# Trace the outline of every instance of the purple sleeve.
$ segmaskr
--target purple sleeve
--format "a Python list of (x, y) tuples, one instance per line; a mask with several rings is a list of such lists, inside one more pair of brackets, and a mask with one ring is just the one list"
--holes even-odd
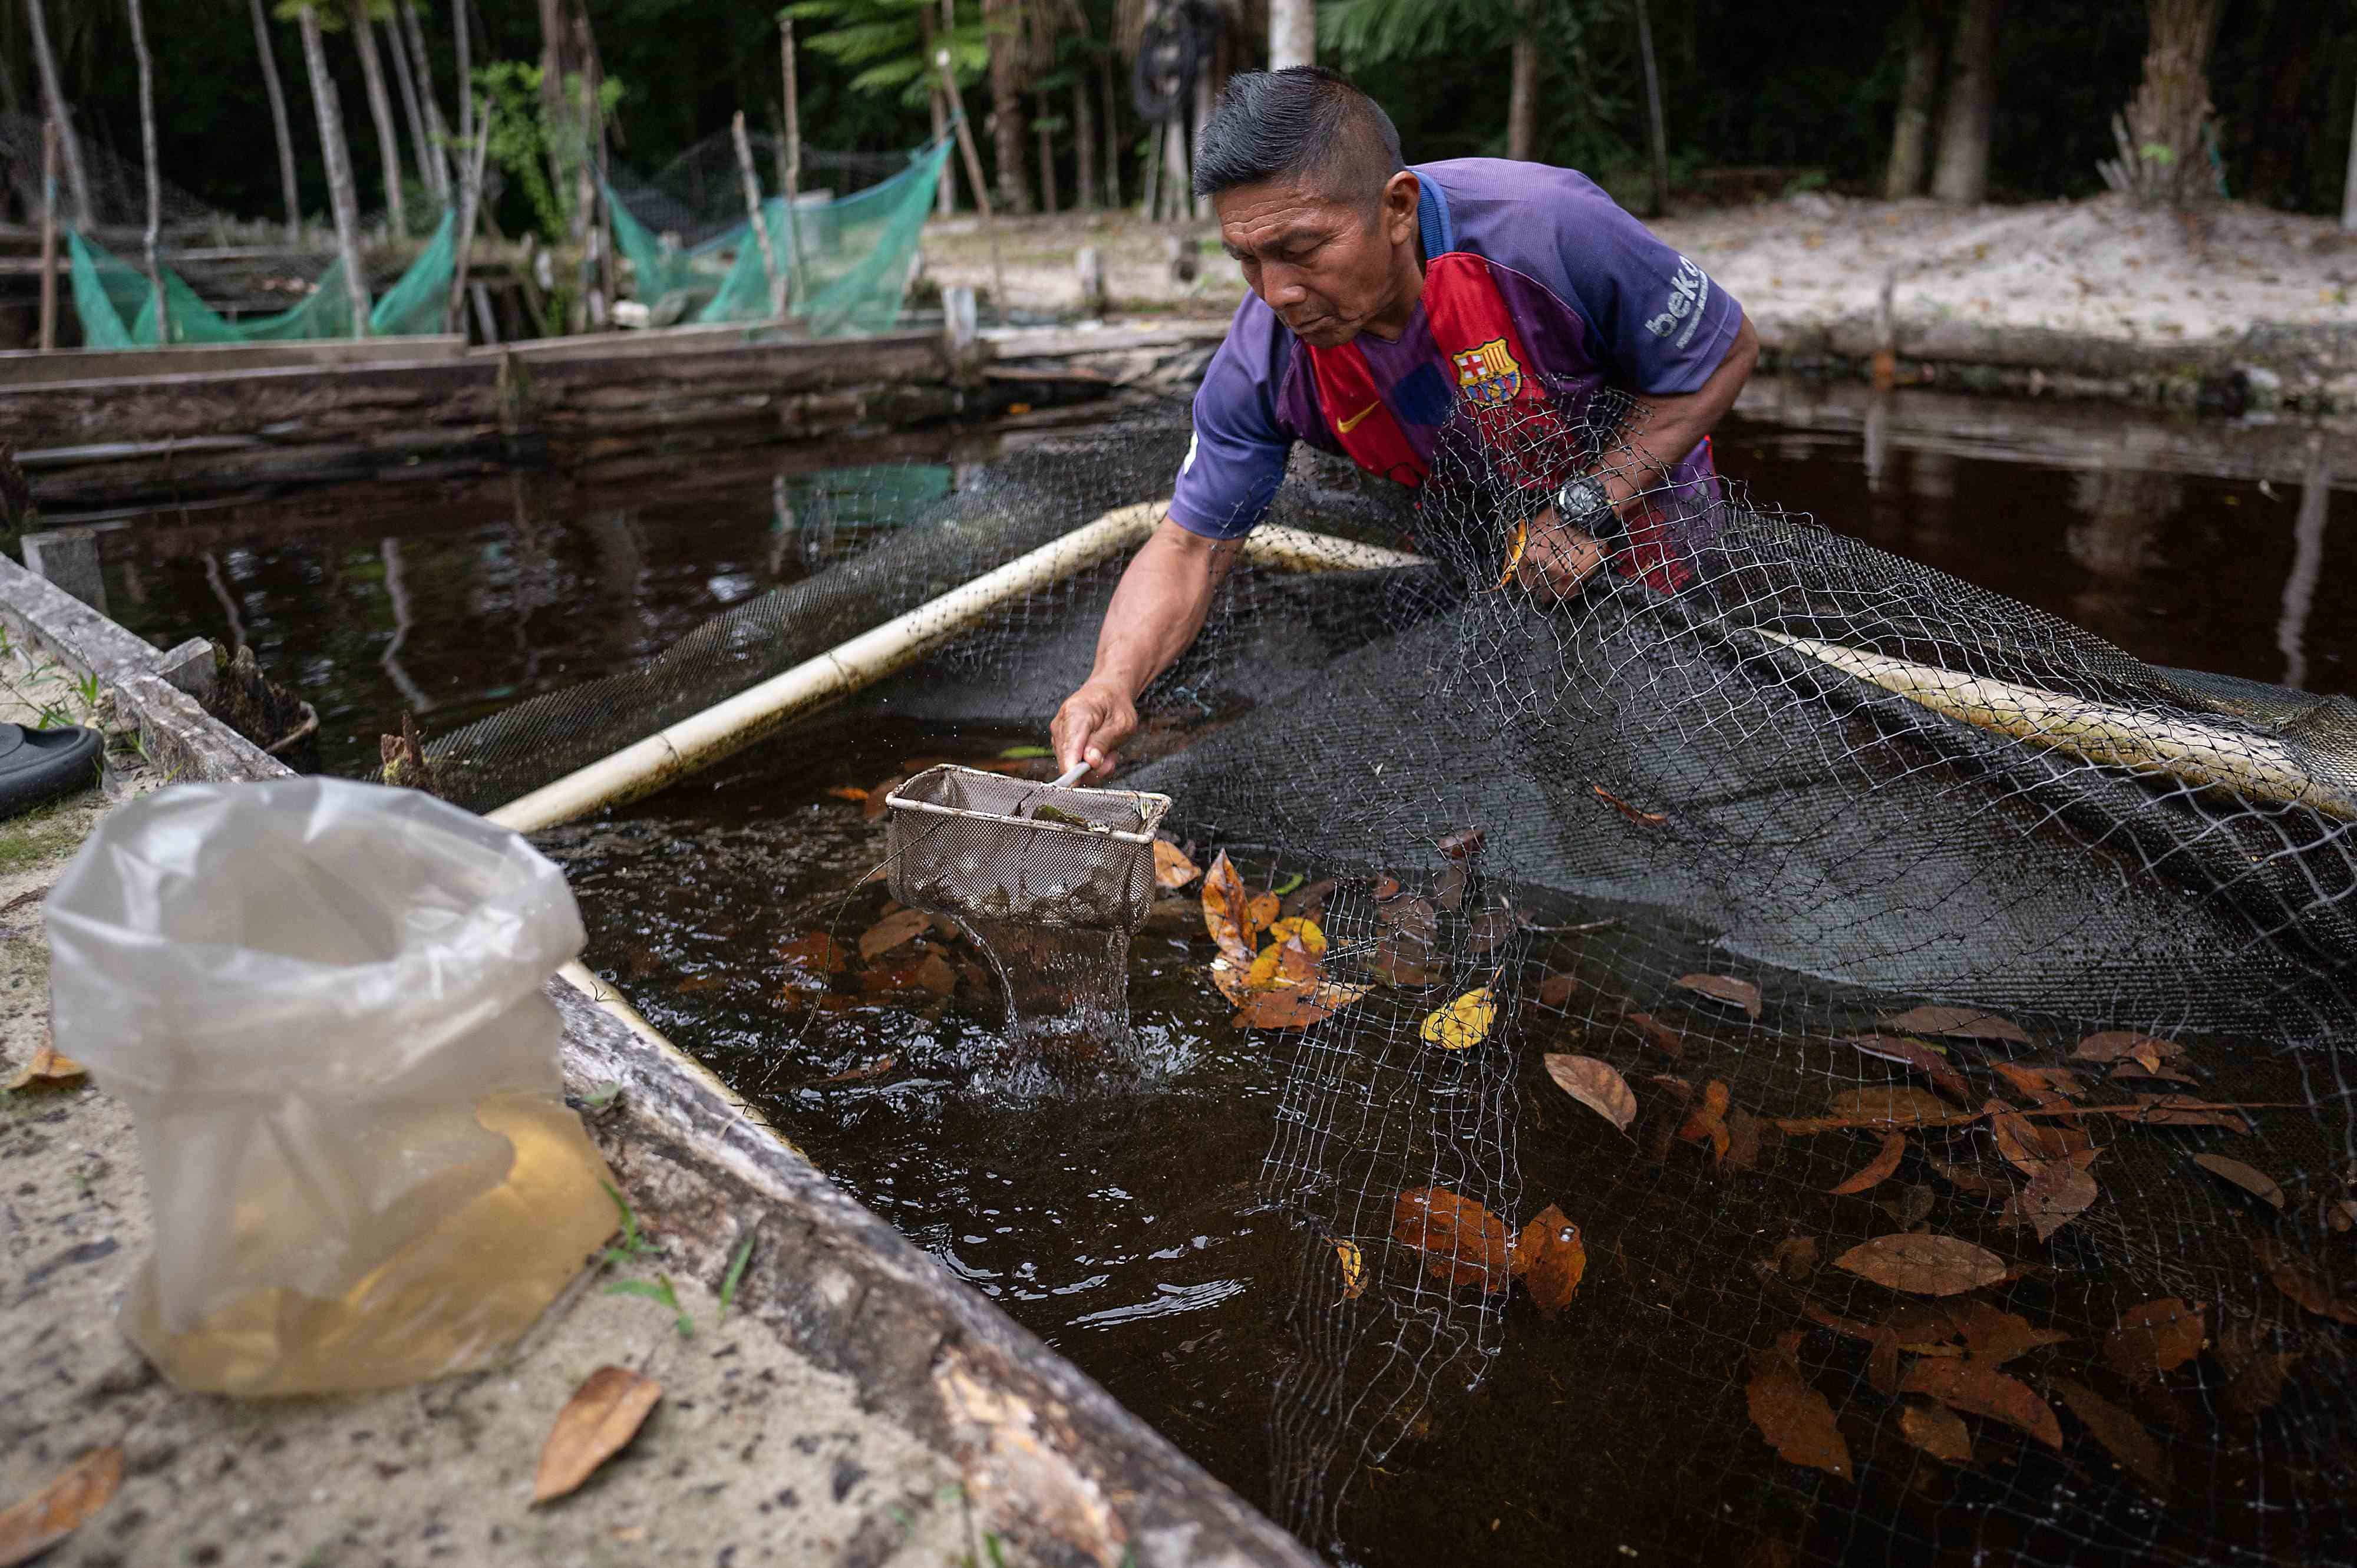
[(1695, 392), (1717, 370), (1735, 340), (1742, 317), (1741, 306), (1699, 267), (1664, 243), (1592, 182), (1568, 171), (1559, 171), (1572, 185), (1557, 206), (1556, 242), (1561, 264), (1577, 306), (1597, 330), (1620, 382), (1635, 392), (1674, 395)]
[(1282, 481), (1294, 436), (1283, 425), (1276, 413), (1277, 381), (1286, 360), (1284, 326), (1255, 295), (1246, 295), (1192, 403), (1192, 439), (1176, 481), (1169, 516), (1193, 533), (1220, 540), (1242, 537), (1261, 521)]

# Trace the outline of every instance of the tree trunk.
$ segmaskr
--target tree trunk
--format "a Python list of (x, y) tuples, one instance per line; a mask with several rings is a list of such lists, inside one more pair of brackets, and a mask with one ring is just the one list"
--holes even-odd
[(1521, 14), (1522, 24), (1512, 40), (1510, 74), (1510, 92), (1507, 119), (1507, 158), (1524, 162), (1533, 158), (1535, 140), (1536, 103), (1540, 43), (1535, 25), (1535, 6), (1526, 4)]
[(439, 110), (429, 58), (414, 7), (405, 0), (401, 1), (389, 26), (398, 57), (409, 62), (404, 91), (413, 91), (421, 114), (424, 146), (419, 157), (446, 208), (455, 201), (457, 194), (447, 126)]
[(263, 0), (251, 0), (252, 18), (276, 139), (289, 244), (300, 242), (300, 205), (291, 131), (282, 84), (277, 71)]
[(1085, 76), (1076, 76), (1071, 91), (1076, 162), (1076, 182), (1075, 207), (1083, 210), (1093, 210), (1101, 204), (1096, 172), (1094, 118)]
[[(377, 23), (393, 64), (393, 84), (398, 94), (397, 105), (404, 117), (408, 133), (412, 162), (430, 199), (438, 204), (447, 201), (437, 177), (407, 51), (396, 20)], [(388, 52), (381, 47), (381, 55)]]
[[(1193, 150), (1193, 138), (1200, 135), (1211, 114), (1214, 101), (1216, 85), (1211, 62), (1207, 61), (1197, 74), (1194, 88), (1193, 113), (1182, 135), (1182, 140), (1190, 162)], [(1191, 178), (1189, 184), (1181, 188), (1191, 199), (1191, 215), (1198, 220), (1209, 220), (1213, 214), (1209, 196), (1192, 194)], [(1183, 214), (1188, 209), (1183, 207), (1176, 210)]]
[(993, 106), (991, 123), (999, 203), (1013, 214), (1028, 214), (1035, 207), (1025, 170), (1027, 160), (1027, 125), (1021, 98), (1020, 41), (1020, 0), (983, 0), (983, 16), (988, 31), (989, 77)]
[(1317, 38), (1316, 0), (1270, 0), (1269, 48), (1271, 70), (1316, 63)]
[[(954, 171), (952, 161), (945, 159), (940, 171), (936, 199), (936, 212), (945, 217), (954, 213)], [(938, 85), (933, 85), (928, 93), (933, 142), (939, 142), (948, 132), (948, 115), (944, 98)], [(931, 8), (928, 4), (918, 6), (921, 45), (929, 70), (936, 49), (936, 30)]]
[(1931, 108), (1940, 65), (1940, 39), (1935, 19), (1931, 11), (1931, 0), (1911, 0), (1903, 19), (1906, 60), (1885, 184), (1885, 199), (1900, 200), (1919, 195), (1923, 181), (1930, 131)]
[(1964, 0), (1949, 63), (1949, 75), (1932, 185), (1932, 196), (1944, 202), (1975, 205), (1986, 198), (1996, 91), (1995, 60), (2002, 0)]
[(1103, 102), (1107, 203), (1117, 210), (1125, 205), (1119, 126), (1119, 97), (1115, 86), (1111, 50), (1099, 58), (1100, 88)]
[(2213, 113), (2208, 92), (2206, 70), (2222, 8), (2222, 0), (2148, 0), (2149, 38), (2139, 90), (2124, 113), (2126, 133), (2120, 167), (2127, 188), (2139, 201), (2175, 204), (2198, 199), (2215, 189), (2209, 155)]
[(2357, 231), (2357, 113), (2352, 113), (2352, 120), (2349, 158), (2344, 182), (2343, 206), (2340, 221), (2344, 231)]
[(161, 209), (161, 185), (154, 108), (153, 59), (146, 42), (141, 0), (126, 0), (138, 79), (146, 204), (144, 252), (156, 315), (157, 346), (167, 346), (173, 341), (168, 295), (165, 290), (158, 255)]
[(381, 172), (384, 188), (388, 225), (393, 239), (406, 239), (408, 231), (403, 187), (404, 176), (396, 127), (371, 26), (367, 16), (367, 0), (346, 0), (350, 27), (360, 57), (366, 93), (380, 147)]
[(452, 10), (458, 95), (459, 138), (470, 150), (476, 131), (475, 90), (471, 78), (471, 48), (466, 0), (454, 0)]
[(358, 204), (348, 145), (345, 139), (338, 94), (327, 63), (317, 16), (317, 1), (297, 12), (300, 36), (318, 124), (339, 253), (356, 338), (368, 336), (370, 303), (360, 249)]
[(33, 53), (48, 115), (58, 123), (67, 188), (73, 200), (75, 227), (86, 232), (95, 226), (95, 216), (79, 137), (74, 131), (70, 108), (62, 92), (57, 66), (48, 35), (43, 8), (46, 0), (25, 0), (29, 19)]
[(1665, 214), (1669, 198), (1669, 181), (1663, 108), (1647, 0), (1636, 0), (1641, 61), (1649, 113), (1649, 126), (1652, 175), (1652, 217)]
[(1051, 217), (1059, 211), (1059, 193), (1055, 169), (1052, 131), (1044, 122), (1035, 121), (1039, 163), (1039, 182), (1041, 211)]
[(1163, 192), (1163, 214), (1170, 222), (1184, 222), (1190, 209), (1191, 177), (1186, 117), (1183, 108), (1176, 107), (1164, 127)]

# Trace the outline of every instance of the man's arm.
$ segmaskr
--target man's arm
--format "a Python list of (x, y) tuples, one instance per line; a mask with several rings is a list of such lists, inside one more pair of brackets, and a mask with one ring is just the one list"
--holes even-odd
[[(1724, 359), (1700, 387), (1683, 395), (1644, 395), (1645, 424), (1600, 455), (1597, 468), (1616, 513), (1672, 467), (1713, 430), (1729, 410), (1759, 359), (1759, 339), (1746, 316)], [(1525, 589), (1566, 597), (1603, 564), (1603, 548), (1587, 532), (1558, 521), (1551, 506), (1532, 521), (1515, 580)]]
[(1051, 738), (1060, 771), (1086, 762), (1093, 780), (1106, 778), (1119, 762), (1116, 747), (1136, 729), (1135, 698), (1189, 646), (1204, 624), (1214, 595), (1239, 549), (1235, 541), (1212, 539), (1189, 531), (1176, 521), (1165, 521), (1129, 564), (1107, 608), (1091, 677), (1061, 704), (1051, 725)]

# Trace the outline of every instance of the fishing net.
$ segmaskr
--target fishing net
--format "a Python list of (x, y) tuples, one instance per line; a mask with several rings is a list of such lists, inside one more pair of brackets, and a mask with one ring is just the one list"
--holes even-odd
[[(1756, 503), (1733, 484), (1652, 489), (1604, 569), (1565, 600), (1507, 583), (1518, 527), (1562, 477), (1642, 442), (1642, 411), (1608, 401), (1463, 410), (1415, 498), (1304, 458), (1274, 521), (1416, 552), (1264, 555), (1233, 565), (1202, 639), (1149, 691), (1127, 787), (1172, 797), (1167, 830), (1205, 864), (1217, 984), (1267, 1055), (1277, 1110), (1258, 1186), (1295, 1258), (1270, 1423), (1273, 1510), (1317, 1548), (1363, 1562), (1460, 1515), (1458, 1560), (1748, 1562), (2348, 1562), (2357, 1457), (2357, 1150), (2349, 1063), (2357, 711), (2347, 700), (2155, 669), (2055, 618)], [(1172, 420), (1010, 456), (853, 556), (719, 618), (639, 671), (511, 709), (430, 748), (470, 805), (489, 806), (934, 597), (1122, 504), (1163, 494), (1186, 432)], [(869, 698), (880, 712), (1036, 725), (1082, 673), (1121, 559), (1103, 551), (957, 632)]]
[[(342, 261), (331, 262), (304, 302), (282, 313), (231, 320), (213, 310), (170, 268), (159, 268), (169, 304), (171, 338), (174, 343), (239, 343), (339, 338), (354, 336)], [(159, 338), (153, 289), (144, 268), (116, 256), (81, 233), (68, 231), (72, 295), (87, 348), (112, 349), (157, 346)], [(446, 213), (418, 256), (370, 308), (369, 336), (435, 335), (445, 330), (456, 249), (456, 216)]]
[[(618, 248), (631, 266), (636, 297), (648, 306), (653, 325), (765, 320), (772, 316), (771, 275), (747, 215), (742, 179), (731, 146), (725, 169), (713, 143), (678, 159), (652, 182), (606, 186)], [(791, 309), (821, 333), (889, 329), (899, 317), (920, 232), (950, 143), (945, 139), (898, 161), (898, 172), (865, 189), (789, 205), (781, 195), (764, 198), (761, 216), (778, 266), (800, 276)]]

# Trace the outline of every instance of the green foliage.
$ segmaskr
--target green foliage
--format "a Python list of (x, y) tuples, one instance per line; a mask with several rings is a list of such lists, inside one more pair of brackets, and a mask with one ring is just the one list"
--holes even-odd
[[(857, 68), (847, 85), (853, 92), (876, 95), (893, 94), (904, 107), (923, 107), (938, 72), (924, 48), (924, 14), (931, 10), (936, 0), (798, 0), (780, 12), (780, 18), (831, 24), (828, 30), (812, 35), (804, 42), (809, 49), (843, 66)], [(949, 48), (952, 70), (962, 88), (978, 82), (988, 71), (988, 35), (974, 5), (974, 20), (961, 18), (946, 35), (935, 28), (934, 48)]]
[(1327, 0), (1317, 8), (1320, 48), (1335, 51), (1345, 71), (1360, 71), (1372, 65), (1445, 53), (1463, 44), (1491, 47), (1511, 38), (1517, 20), (1512, 0)]
[[(554, 108), (543, 97), (544, 74), (540, 67), (515, 61), (498, 61), (477, 70), (476, 81), (482, 93), (490, 159), (512, 179), (523, 194), (542, 235), (552, 242), (565, 237), (573, 220), (579, 175), (590, 152), (589, 134), (579, 107), (585, 94), (580, 76), (567, 76)], [(597, 111), (609, 117), (624, 96), (623, 83), (609, 78), (599, 84)]]

